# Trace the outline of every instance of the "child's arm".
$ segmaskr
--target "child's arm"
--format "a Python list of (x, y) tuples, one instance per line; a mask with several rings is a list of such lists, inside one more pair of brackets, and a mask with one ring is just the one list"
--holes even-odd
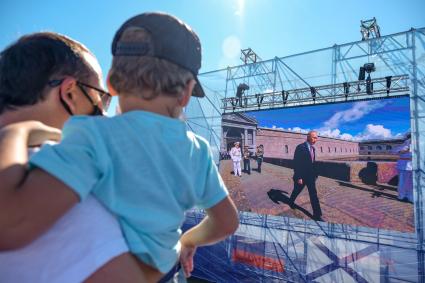
[(207, 215), (200, 223), (189, 230), (182, 235), (181, 240), (182, 248), (180, 260), (186, 276), (189, 277), (193, 269), (193, 256), (197, 247), (200, 246), (210, 245), (222, 240), (235, 232), (239, 224), (238, 214), (235, 206), (232, 200), (228, 196), (214, 206), (206, 210)]
[(0, 250), (12, 249), (20, 247), (32, 241), (46, 230), (79, 200), (77, 195), (64, 184), (44, 171), (39, 169), (28, 171), (28, 156), (27, 145), (32, 144), (39, 144), (45, 139), (56, 139), (61, 135), (59, 131), (45, 126), (37, 122), (25, 122), (4, 127), (0, 132), (0, 229)]

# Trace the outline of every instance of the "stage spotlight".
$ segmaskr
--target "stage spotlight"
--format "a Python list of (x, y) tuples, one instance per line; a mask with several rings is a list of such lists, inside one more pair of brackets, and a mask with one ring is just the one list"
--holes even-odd
[(369, 95), (373, 93), (373, 82), (372, 84), (371, 79), (370, 74), (369, 74), (366, 80), (366, 93), (369, 94)]
[(365, 63), (363, 67), (365, 72), (369, 74), (372, 72), (374, 72), (376, 69), (374, 63)]
[(264, 97), (262, 94), (255, 94), (255, 96), (257, 99), (257, 104), (258, 108), (260, 108)]
[(344, 82), (343, 84), (344, 92), (346, 99), (347, 99), (349, 92), (350, 84), (348, 82)]
[(358, 80), (360, 81), (365, 80), (365, 71), (364, 67), (360, 67), (359, 72)]
[(363, 67), (365, 72), (369, 75), (367, 76), (366, 81), (366, 93), (370, 95), (371, 94), (373, 93), (373, 84), (371, 81), (370, 73), (376, 71), (374, 63), (365, 63)]
[(240, 83), (237, 88), (236, 94), (236, 98), (237, 102), (236, 102), (237, 104), (239, 101), (239, 106), (242, 107), (242, 97), (245, 91), (249, 89), (249, 87), (248, 85), (244, 83)]
[(289, 93), (284, 91), (283, 89), (281, 92), (283, 104), (286, 105), (289, 94)]
[[(359, 70), (358, 81), (362, 81), (365, 80), (365, 71), (364, 67), (360, 67)], [(360, 84), (359, 82), (357, 85), (357, 92), (360, 92), (361, 91)]]
[(344, 82), (343, 85), (344, 88), (344, 92), (347, 96), (349, 93), (350, 84), (348, 82)]
[(315, 87), (310, 87), (311, 94), (313, 99), (314, 102), (315, 100), (317, 91), (316, 91)]
[(388, 96), (390, 92), (390, 90), (392, 80), (392, 76), (387, 76), (385, 77), (386, 81), (386, 90)]

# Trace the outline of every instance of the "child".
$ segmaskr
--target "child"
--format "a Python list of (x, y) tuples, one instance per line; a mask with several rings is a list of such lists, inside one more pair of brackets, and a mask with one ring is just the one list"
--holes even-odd
[[(92, 193), (111, 211), (117, 215), (131, 252), (142, 262), (141, 266), (150, 282), (154, 282), (174, 266), (181, 250), (180, 259), (187, 277), (193, 269), (193, 255), (197, 246), (211, 244), (223, 239), (234, 232), (238, 225), (237, 211), (215, 166), (208, 143), (202, 138), (186, 130), (186, 124), (178, 119), (192, 95), (202, 97), (204, 93), (196, 77), (201, 63), (201, 49), (198, 37), (187, 25), (172, 16), (158, 13), (145, 13), (130, 19), (117, 31), (112, 44), (113, 62), (108, 77), (108, 86), (111, 94), (119, 97), (120, 108), (123, 114), (112, 118), (98, 117), (77, 117), (70, 119), (63, 129), (63, 141), (58, 145), (46, 146), (29, 161), (34, 170), (17, 174), (1, 174), (6, 170), (20, 168), (26, 148), (19, 140), (32, 139), (33, 134), (39, 134), (39, 130), (30, 123), (6, 127), (0, 133), (0, 147), (9, 149), (0, 153), (0, 182), (10, 188), (3, 187), (0, 191), (32, 193), (42, 187), (47, 187), (57, 195), (48, 207), (40, 208), (41, 212), (28, 209), (35, 221), (29, 230), (35, 235), (39, 234), (71, 207)], [(202, 222), (181, 236), (180, 227), (184, 219), (184, 212), (196, 205), (207, 210), (207, 216)], [(11, 180), (18, 175), (22, 180)]]

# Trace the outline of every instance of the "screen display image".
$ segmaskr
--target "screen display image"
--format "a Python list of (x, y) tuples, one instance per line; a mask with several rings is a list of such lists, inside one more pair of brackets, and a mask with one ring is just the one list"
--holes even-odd
[(257, 213), (290, 217), (407, 232), (414, 232), (413, 183), (412, 173), (410, 127), (410, 110), (408, 97), (323, 105), (239, 113), (227, 113), (222, 115), (222, 138), (219, 170), (239, 210)]

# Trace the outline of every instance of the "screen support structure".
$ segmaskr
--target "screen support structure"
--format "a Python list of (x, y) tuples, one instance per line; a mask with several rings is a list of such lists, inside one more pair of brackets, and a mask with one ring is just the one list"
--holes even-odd
[[(227, 68), (223, 90), (213, 94), (220, 97), (221, 112), (251, 111), (278, 108), (302, 106), (340, 102), (379, 99), (389, 97), (410, 96), (411, 113), (410, 117), (414, 155), (415, 215), (418, 250), (425, 250), (424, 210), (425, 196), (420, 188), (425, 187), (425, 61), (425, 28), (413, 29), (403, 32), (349, 43), (283, 57), (276, 57), (272, 59)], [(366, 90), (366, 82), (358, 79), (358, 68), (366, 63), (375, 63), (376, 71), (371, 74), (373, 86), (373, 92), (368, 94)], [(249, 86), (249, 90), (245, 91), (242, 100), (242, 107), (231, 105), (235, 96), (237, 87), (241, 82)], [(387, 80), (390, 76), (391, 85), (387, 88)], [(314, 60), (321, 63), (314, 65), (309, 60)], [(209, 72), (204, 74), (210, 76), (215, 72)]]
[[(410, 100), (410, 123), (411, 127), (414, 171), (414, 204), (416, 233), (410, 244), (403, 245), (402, 239), (397, 243), (387, 231), (375, 229), (374, 236), (358, 234), (356, 227), (343, 227), (344, 232), (339, 231), (340, 225), (329, 223), (320, 226), (324, 236), (331, 238), (346, 239), (351, 241), (376, 242), (377, 246), (412, 247), (417, 250), (420, 282), (425, 282), (422, 276), (425, 274), (424, 262), (425, 240), (425, 194), (421, 188), (425, 187), (425, 27), (389, 35), (343, 44), (293, 55), (265, 60), (258, 59), (253, 62), (200, 74), (199, 78), (206, 92), (206, 99), (192, 99), (193, 107), (186, 110), (187, 122), (196, 133), (199, 129), (211, 134), (212, 140), (218, 145), (223, 136), (220, 115), (226, 113), (312, 105), (378, 99), (384, 99), (389, 96), (395, 97), (408, 96)], [(371, 75), (372, 90), (366, 91), (366, 80), (359, 80), (359, 68), (368, 63), (373, 63), (376, 69)], [(243, 83), (249, 87), (242, 95), (242, 107), (231, 104), (236, 95), (237, 87)], [(288, 229), (288, 233), (294, 233), (305, 243), (302, 237), (307, 237), (309, 233), (298, 233), (291, 219), (287, 219), (291, 224), (279, 223), (275, 225)], [(247, 215), (246, 217), (260, 217)]]

